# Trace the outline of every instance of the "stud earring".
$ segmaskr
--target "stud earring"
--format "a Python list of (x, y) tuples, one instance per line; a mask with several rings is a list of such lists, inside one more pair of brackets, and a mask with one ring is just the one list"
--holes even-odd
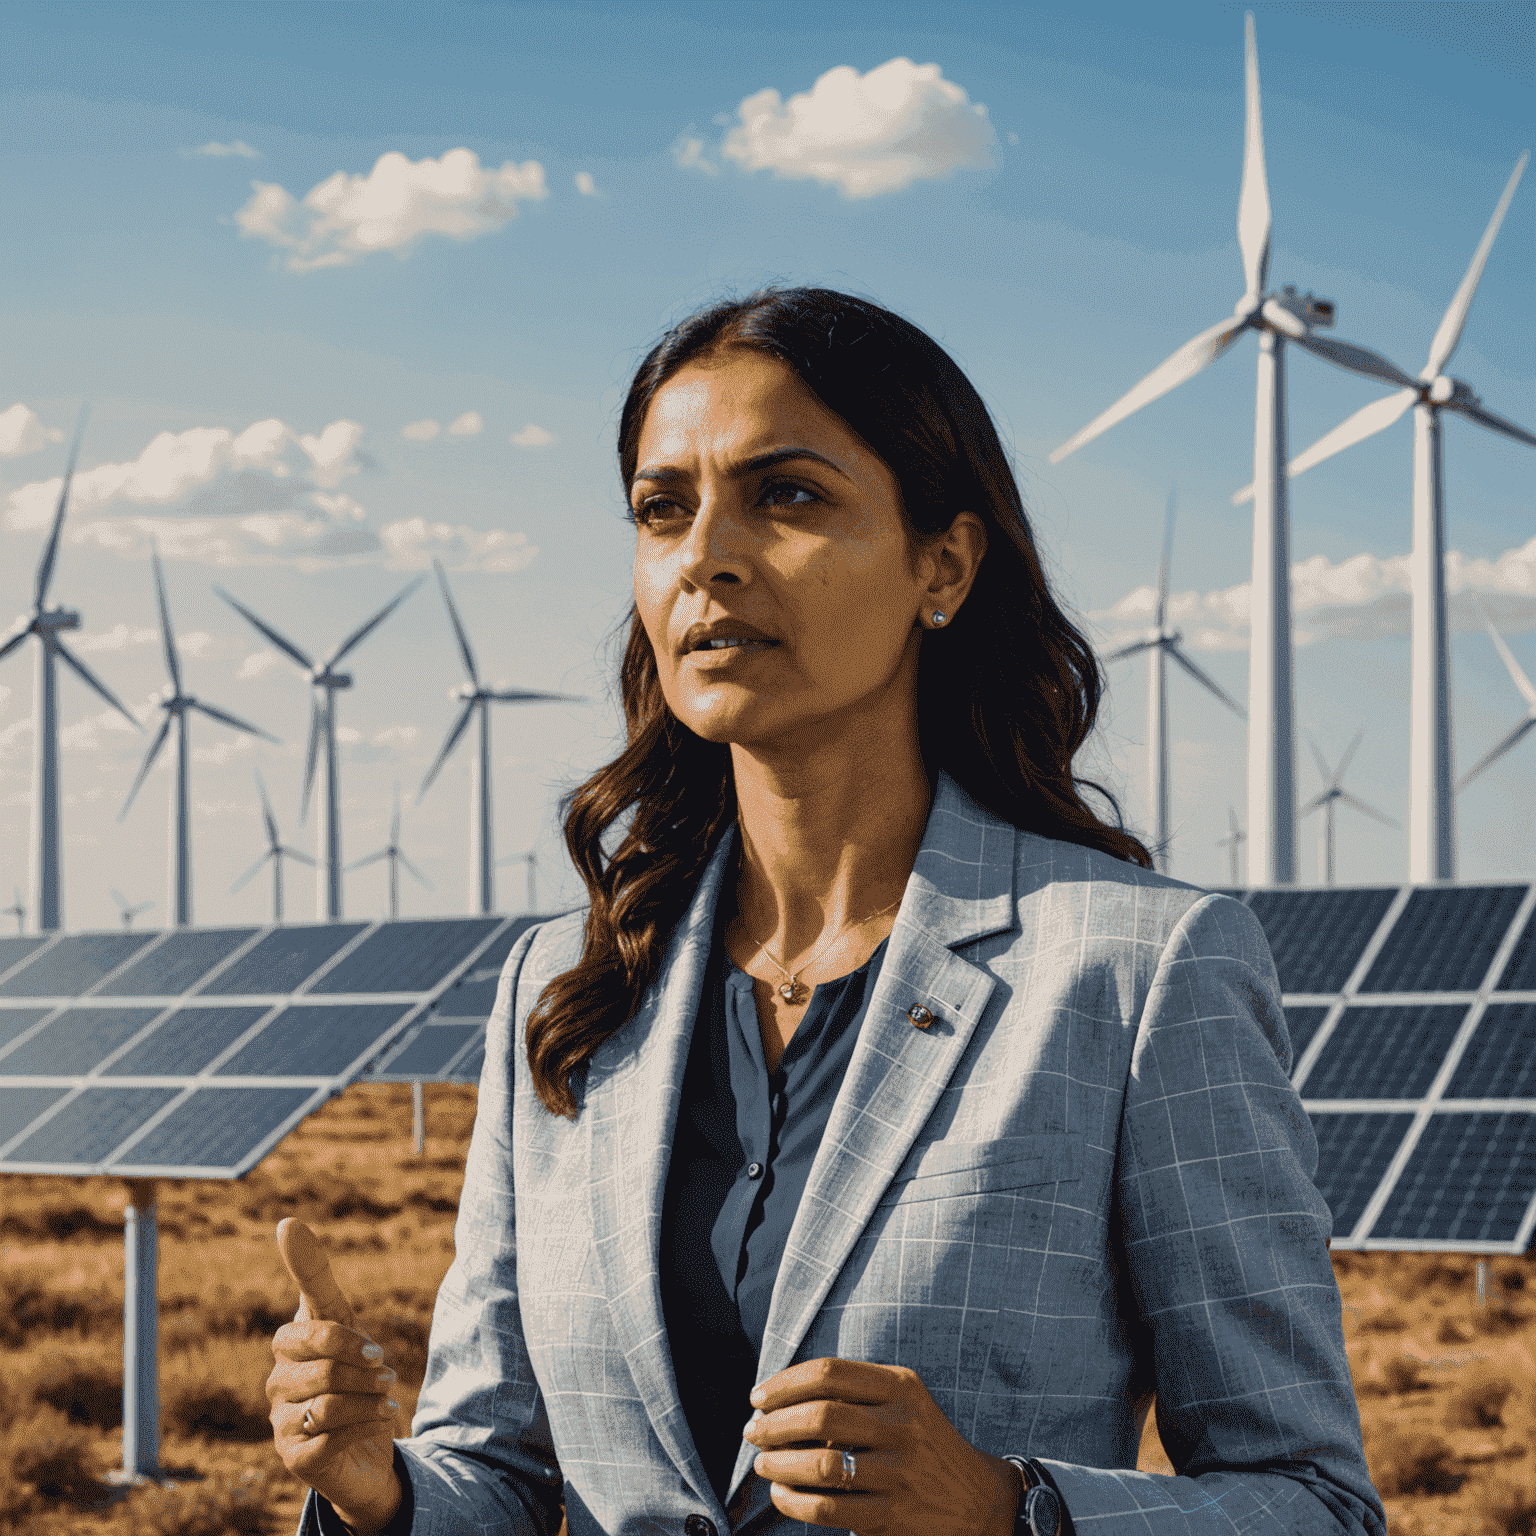
[(935, 609), (932, 614), (932, 621), (935, 627), (941, 626), (947, 621), (947, 616), (943, 611)]

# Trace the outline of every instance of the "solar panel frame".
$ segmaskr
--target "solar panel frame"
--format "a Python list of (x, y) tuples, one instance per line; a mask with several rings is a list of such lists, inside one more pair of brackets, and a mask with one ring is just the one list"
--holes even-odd
[[(165, 934), (144, 930), (120, 929), (63, 933), (34, 951), (0, 980), (0, 997), (18, 1000), (51, 997), (77, 997), (89, 995), (143, 952), (163, 938)], [(47, 975), (49, 967), (57, 963), (60, 956), (74, 949), (88, 950), (89, 945), (111, 952), (130, 945), (120, 957), (97, 972), (85, 986), (73, 985), (61, 990), (34, 987), (39, 974)]]

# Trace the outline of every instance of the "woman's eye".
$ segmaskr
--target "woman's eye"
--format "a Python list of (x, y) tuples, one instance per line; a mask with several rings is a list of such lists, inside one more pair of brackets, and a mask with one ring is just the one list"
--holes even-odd
[(819, 500), (815, 493), (802, 486), (784, 482), (774, 482), (764, 489), (762, 499), (765, 504), (772, 506), (797, 506), (808, 505)]
[(675, 501), (665, 497), (652, 497), (646, 499), (632, 509), (631, 516), (634, 522), (641, 526), (648, 526), (654, 523), (668, 520), (681, 514), (681, 509)]

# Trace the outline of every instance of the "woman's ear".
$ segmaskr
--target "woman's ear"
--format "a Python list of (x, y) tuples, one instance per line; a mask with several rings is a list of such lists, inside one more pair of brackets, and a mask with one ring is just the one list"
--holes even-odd
[[(975, 512), (963, 511), (956, 515), (948, 530), (934, 538), (925, 551), (927, 582), (923, 591), (923, 609), (918, 618), (924, 627), (940, 627), (952, 621), (966, 599), (987, 549), (988, 537), (985, 524)], [(934, 619), (935, 613), (944, 614), (944, 619)]]

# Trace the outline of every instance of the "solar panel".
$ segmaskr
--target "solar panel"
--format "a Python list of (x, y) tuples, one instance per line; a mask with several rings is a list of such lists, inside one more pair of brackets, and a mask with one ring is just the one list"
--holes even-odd
[(1444, 1095), (1447, 1099), (1536, 1098), (1536, 1003), (1493, 1003), (1478, 1022)]
[(188, 1005), (168, 1014), (143, 1040), (100, 1068), (106, 1076), (179, 1076), (199, 1073), (269, 1012), (264, 1006), (224, 1007), (201, 1007)]
[(164, 940), (134, 960), (113, 978), (110, 985), (112, 996), (157, 996), (180, 993), (189, 989), (220, 961), (224, 960), (259, 931), (253, 928), (228, 929), (180, 929), (167, 934)]
[(1315, 1113), (1311, 1115), (1318, 1142), (1318, 1165), (1315, 1181), (1333, 1216), (1333, 1243), (1336, 1248), (1352, 1233), (1413, 1121), (1413, 1114), (1376, 1111), (1361, 1113)]
[(1415, 1004), (1349, 1008), (1342, 1014), (1302, 1084), (1309, 1100), (1368, 1099), (1419, 1099), (1428, 1089), (1467, 1012), (1466, 1004), (1438, 1005)]
[(0, 1077), (45, 1076), (73, 1076), (87, 1073), (104, 1057), (150, 1023), (161, 1010), (155, 1007), (139, 1008), (83, 1007), (60, 1012), (39, 1030), (0, 1053)]
[(68, 1165), (72, 1170), (89, 1171), (118, 1147), (135, 1129), (182, 1091), (173, 1087), (91, 1087), (61, 1105), (54, 1114), (0, 1158), (0, 1167), (23, 1172), (23, 1165)]
[(0, 1011), (0, 1052), (27, 1030), (49, 1015), (51, 1008), (10, 1008)]
[(286, 1008), (262, 1028), (248, 1043), (216, 1070), (217, 1077), (332, 1077), (341, 1073), (372, 1045), (384, 1046), (396, 1026), (408, 1015), (400, 1004), (353, 1004), (321, 1008), (304, 1004)]
[(485, 1045), (483, 1034), (476, 1047), (457, 1063), (448, 1075), (448, 1081), (478, 1083), (483, 1069), (485, 1058)]
[(318, 1106), (316, 1091), (306, 1087), (230, 1087), (203, 1089), (182, 1102), (114, 1162), (113, 1173), (126, 1177), (187, 1176), (191, 1170), (213, 1172), (259, 1158), (308, 1110)]
[(274, 928), (227, 967), (198, 989), (202, 995), (269, 995), (292, 993), (369, 925), (359, 923), (328, 923)]
[(1328, 1006), (1292, 1006), (1285, 1007), (1285, 1015), (1292, 1046), (1292, 1066), (1293, 1072), (1330, 1010)]
[(62, 1087), (0, 1085), (0, 1149), (16, 1139), (43, 1114), (64, 1097), (68, 1090)]
[(1341, 990), (1397, 894), (1394, 889), (1333, 889), (1266, 889), (1255, 892), (1248, 903), (1264, 929), (1273, 954), (1283, 993), (1332, 993)]
[(151, 931), (67, 934), (38, 949), (35, 955), (0, 982), (0, 996), (25, 997), (72, 997), (84, 994), (155, 937)]
[(371, 1076), (378, 1080), (433, 1080), (443, 1078), (459, 1055), (483, 1033), (483, 1024), (472, 1022), (434, 1023), (422, 1027)]
[(1532, 910), (1516, 942), (1498, 985), (1501, 991), (1536, 991), (1536, 910)]
[(49, 941), (49, 935), (17, 935), (8, 937), (0, 937), (0, 978)]
[(445, 921), (394, 921), (368, 937), (309, 989), (314, 994), (421, 991), (429, 987), (468, 955), (503, 923), (504, 918), (486, 917)]
[(1478, 990), (1526, 892), (1523, 886), (1462, 887), (1435, 886), (1415, 889), (1373, 964), (1361, 990), (1368, 992), (1468, 992)]

